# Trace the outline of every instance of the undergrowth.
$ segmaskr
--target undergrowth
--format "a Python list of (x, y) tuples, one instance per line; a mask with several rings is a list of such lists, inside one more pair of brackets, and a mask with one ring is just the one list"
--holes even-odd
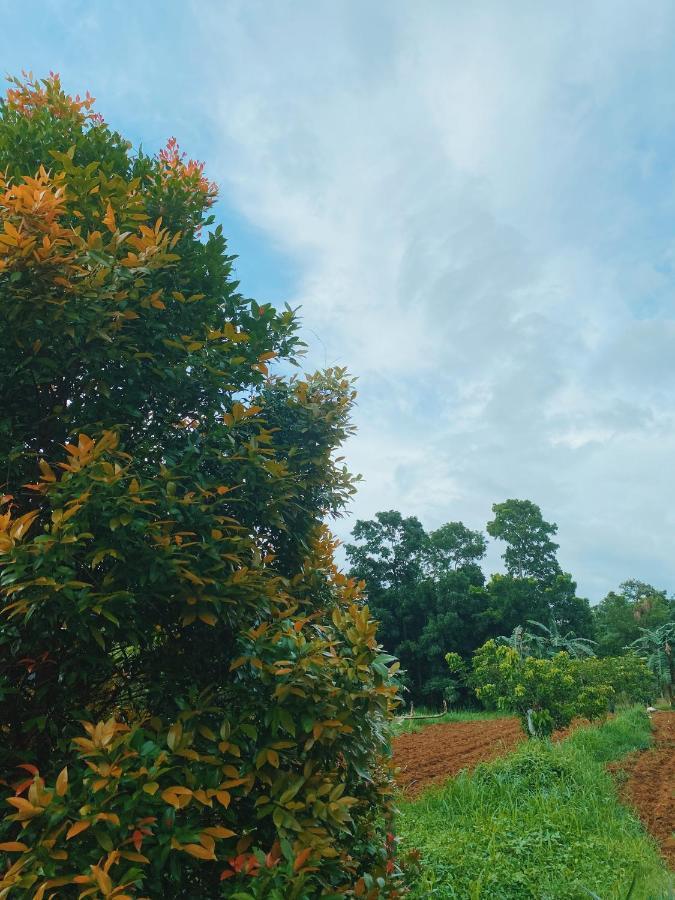
[(659, 900), (672, 897), (672, 881), (652, 841), (634, 815), (618, 802), (616, 788), (603, 765), (651, 744), (649, 718), (640, 710), (628, 710), (600, 726), (580, 729), (559, 744), (531, 740), (507, 757), (478, 767), (472, 774), (463, 773), (440, 788), (432, 788), (413, 802), (402, 802), (399, 826), (404, 850), (419, 849), (421, 870), (412, 896), (470, 900), (577, 900), (594, 896), (606, 900)]

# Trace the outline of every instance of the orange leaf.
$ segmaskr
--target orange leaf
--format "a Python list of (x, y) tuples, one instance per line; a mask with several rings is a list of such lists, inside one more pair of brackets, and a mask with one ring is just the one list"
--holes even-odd
[(116, 222), (114, 212), (110, 203), (108, 203), (105, 215), (102, 220), (103, 224), (112, 232), (116, 231)]
[(313, 848), (309, 847), (301, 851), (296, 857), (293, 866), (293, 871), (296, 872), (302, 867), (311, 854)]
[(0, 851), (7, 852), (24, 852), (29, 850), (28, 846), (20, 842), (12, 841), (8, 842), (0, 843)]
[(57, 778), (55, 787), (57, 796), (61, 797), (64, 796), (67, 791), (68, 787), (68, 774), (67, 767), (64, 767)]
[(69, 829), (66, 834), (66, 841), (77, 835), (85, 830), (91, 826), (91, 822), (87, 820), (81, 820), (81, 821), (74, 823)]
[(218, 839), (224, 839), (230, 837), (235, 836), (235, 832), (222, 826), (216, 826), (212, 827), (203, 828), (203, 833)]
[(182, 847), (183, 850), (190, 855), (196, 858), (208, 860), (215, 859), (215, 854), (213, 848), (206, 848), (201, 845), (195, 844), (187, 844)]

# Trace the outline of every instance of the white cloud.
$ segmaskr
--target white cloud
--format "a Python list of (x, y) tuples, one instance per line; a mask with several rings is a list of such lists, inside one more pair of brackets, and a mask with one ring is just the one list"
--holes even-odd
[[(362, 518), (388, 507), (419, 515), (429, 527), (457, 517), (478, 528), (488, 519), (491, 503), (513, 496), (533, 498), (560, 527), (561, 559), (595, 600), (624, 577), (641, 577), (671, 587), (675, 486), (668, 477), (675, 444), (672, 409), (675, 336), (672, 265), (673, 167), (660, 169), (675, 122), (671, 5), (598, 2), (547, 8), (538, 4), (349, 3), (201, 5), (206, 67), (220, 87), (209, 99), (222, 143), (218, 173), (244, 213), (297, 261), (301, 275), (294, 303), (301, 303), (314, 364), (345, 364), (360, 377), (359, 435), (348, 447), (349, 462), (366, 477), (353, 511)], [(653, 202), (661, 225), (649, 220)]]

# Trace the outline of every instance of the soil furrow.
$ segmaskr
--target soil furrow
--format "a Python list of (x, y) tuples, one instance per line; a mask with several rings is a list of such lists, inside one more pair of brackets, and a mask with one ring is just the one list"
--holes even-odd
[(641, 753), (637, 753), (609, 767), (613, 773), (620, 773), (625, 780), (620, 790), (622, 799), (634, 808), (648, 831), (655, 837), (669, 866), (675, 870), (675, 765), (675, 712), (659, 712), (652, 715), (654, 742), (653, 748)]

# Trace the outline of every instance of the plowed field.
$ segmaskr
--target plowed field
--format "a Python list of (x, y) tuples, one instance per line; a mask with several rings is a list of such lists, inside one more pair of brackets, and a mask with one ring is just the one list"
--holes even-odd
[(396, 780), (408, 798), (415, 796), (431, 784), (442, 781), (464, 769), (471, 769), (481, 762), (493, 759), (513, 749), (526, 738), (516, 717), (506, 717), (461, 723), (448, 723), (432, 725), (417, 733), (400, 735), (393, 742), (395, 764), (401, 769)]
[(653, 713), (654, 746), (650, 750), (632, 755), (620, 763), (610, 767), (615, 771), (620, 770), (628, 776), (621, 790), (623, 800), (634, 807), (646, 828), (657, 840), (670, 867), (675, 869), (675, 839), (673, 835), (675, 828), (675, 712)]

